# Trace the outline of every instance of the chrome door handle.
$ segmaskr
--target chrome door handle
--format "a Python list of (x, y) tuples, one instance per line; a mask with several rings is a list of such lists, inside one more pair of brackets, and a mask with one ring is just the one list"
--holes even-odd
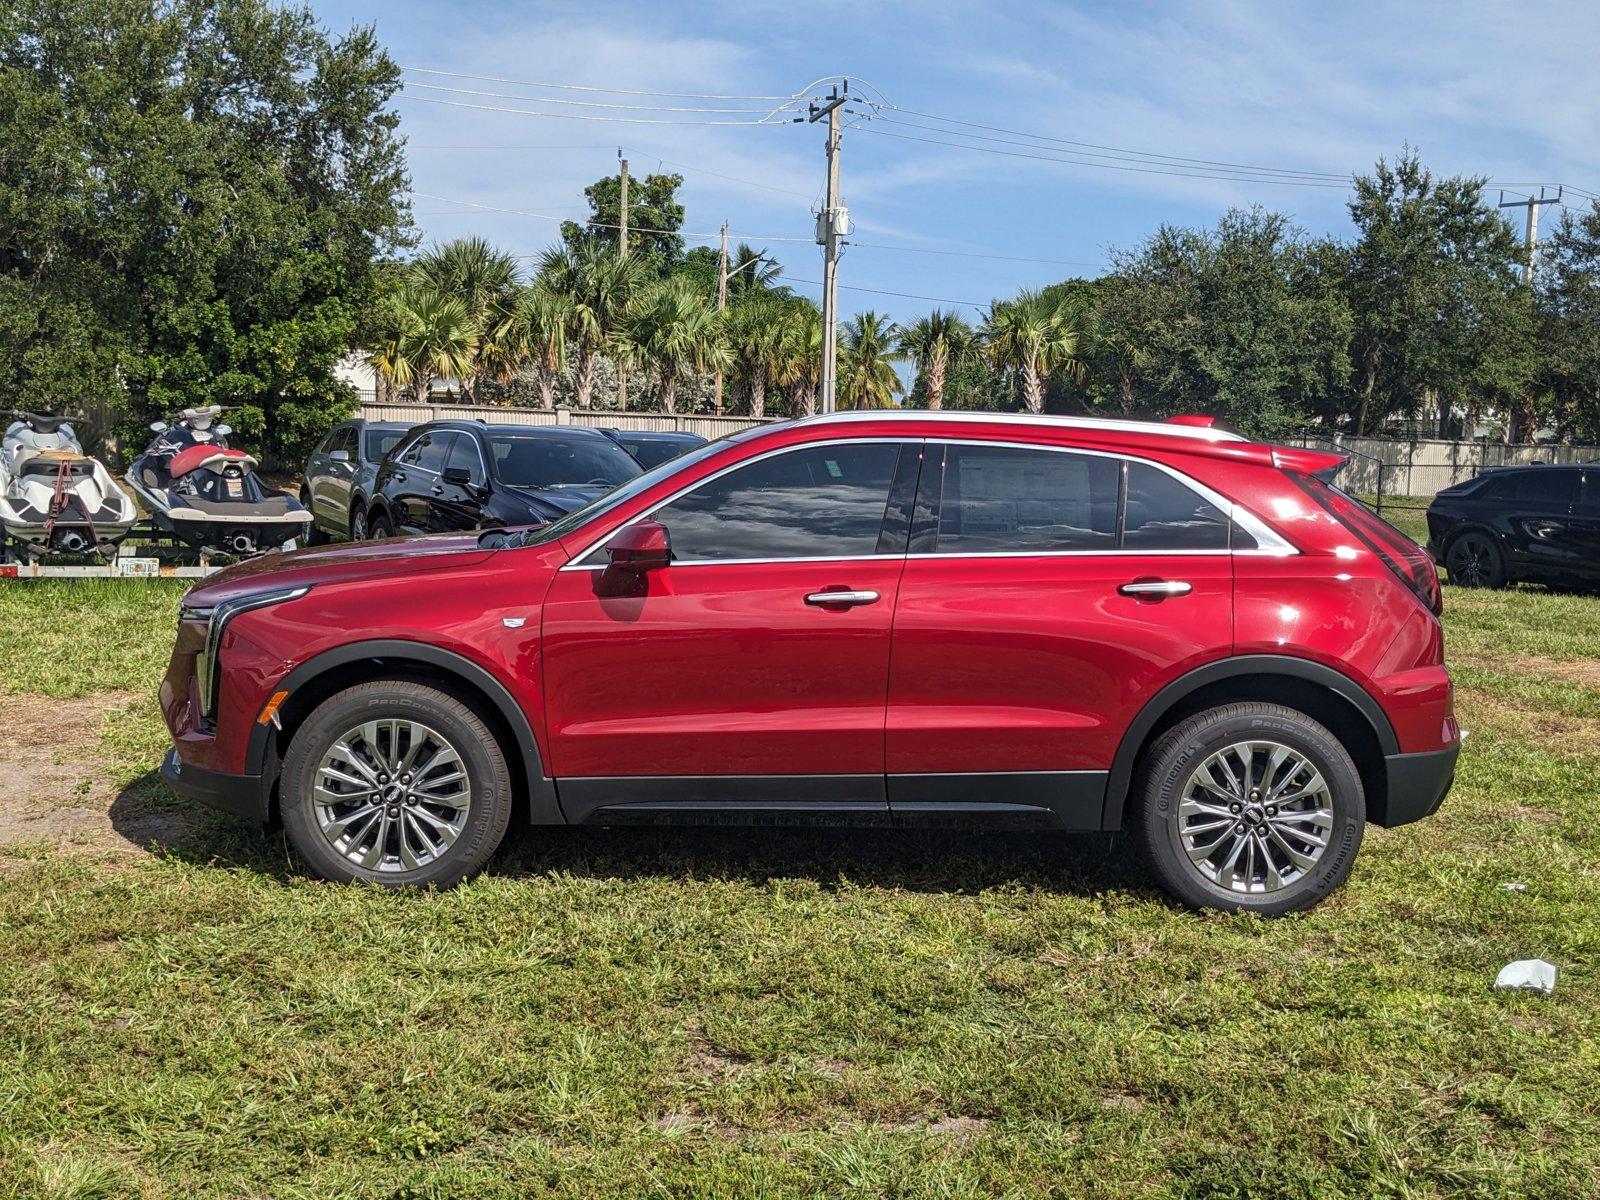
[(825, 607), (850, 607), (874, 603), (880, 599), (879, 592), (867, 590), (843, 590), (839, 591), (824, 591), (812, 593), (805, 596), (804, 601), (807, 605)]
[(1188, 594), (1193, 590), (1190, 583), (1183, 581), (1155, 580), (1139, 580), (1123, 584), (1117, 588), (1118, 593), (1125, 596), (1162, 598), (1180, 596)]

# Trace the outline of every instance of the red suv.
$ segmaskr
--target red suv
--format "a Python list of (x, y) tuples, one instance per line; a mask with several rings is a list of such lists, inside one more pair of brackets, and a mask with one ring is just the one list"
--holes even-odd
[(1348, 875), (1368, 820), (1391, 827), (1432, 814), (1450, 786), (1460, 741), (1442, 656), (1439, 583), (1426, 553), (1318, 477), (1338, 456), (1256, 443), (1194, 422), (1169, 424), (965, 413), (850, 413), (755, 429), (693, 450), (541, 528), (381, 541), (268, 556), (224, 571), (187, 594), (161, 701), (175, 743), (162, 772), (176, 790), (265, 822), (280, 817), (307, 867), (328, 879), (449, 886), (486, 864), (516, 812), (536, 824), (839, 817), (903, 825), (933, 819), (1072, 830), (1132, 830), (1160, 884), (1188, 904), (1277, 913), (1313, 905)]

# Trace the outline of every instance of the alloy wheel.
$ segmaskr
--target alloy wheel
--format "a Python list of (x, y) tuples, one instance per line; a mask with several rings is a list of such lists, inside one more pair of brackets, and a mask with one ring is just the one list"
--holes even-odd
[(352, 515), (351, 524), (351, 540), (356, 541), (362, 541), (367, 539), (367, 526), (365, 512), (358, 510)]
[(471, 803), (471, 786), (461, 754), (442, 734), (425, 724), (410, 719), (382, 719), (365, 722), (345, 732), (330, 745), (317, 766), (313, 783), (315, 816), (322, 833), (334, 851), (361, 868), (384, 873), (411, 872), (438, 860), (456, 841), (465, 826)]
[(1211, 754), (1190, 775), (1180, 791), (1178, 830), (1185, 854), (1201, 875), (1216, 886), (1242, 894), (1267, 894), (1288, 887), (1313, 869), (1327, 848), (1334, 823), (1331, 792), (1322, 774), (1304, 754), (1278, 741), (1251, 740), (1233, 743)]
[(1474, 537), (1467, 537), (1459, 540), (1451, 551), (1449, 565), (1450, 580), (1464, 586), (1478, 588), (1488, 586), (1492, 573), (1492, 549), (1486, 542)]

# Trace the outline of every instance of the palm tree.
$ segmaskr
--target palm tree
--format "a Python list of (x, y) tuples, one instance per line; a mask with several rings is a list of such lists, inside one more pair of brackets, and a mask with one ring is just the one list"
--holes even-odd
[(387, 300), (384, 318), (384, 333), (368, 361), (394, 385), (408, 389), (416, 400), (427, 401), (434, 378), (464, 378), (470, 373), (478, 349), (477, 332), (469, 310), (461, 300), (409, 282)]
[(576, 399), (580, 408), (591, 408), (596, 362), (599, 353), (611, 348), (618, 321), (643, 278), (642, 259), (623, 258), (601, 247), (586, 245), (578, 249), (562, 246), (547, 250), (540, 260), (540, 282), (549, 290), (563, 297), (570, 306), (567, 335), (577, 354)]
[(678, 381), (687, 374), (705, 374), (724, 367), (732, 360), (724, 339), (720, 314), (690, 282), (679, 279), (665, 279), (638, 292), (618, 322), (617, 341), (631, 361), (656, 373), (662, 411), (674, 413)]
[(475, 403), (483, 377), (509, 378), (516, 371), (516, 353), (511, 343), (516, 332), (515, 307), (519, 290), (518, 269), (515, 257), (497, 250), (482, 237), (465, 237), (432, 248), (411, 264), (412, 279), (441, 295), (455, 297), (466, 307), (476, 331), (477, 350), (461, 380), (465, 390)]
[(822, 348), (822, 327), (821, 314), (815, 304), (806, 298), (796, 297), (787, 302), (778, 340), (778, 366), (774, 379), (785, 391), (791, 413), (799, 418), (815, 414), (817, 392), (820, 380)]
[(564, 364), (568, 329), (572, 319), (570, 299), (539, 284), (523, 289), (515, 309), (516, 332), (514, 342), (519, 358), (533, 365), (542, 408), (554, 409), (555, 382)]
[(928, 410), (942, 409), (948, 367), (967, 358), (976, 347), (976, 335), (970, 325), (956, 313), (935, 309), (929, 315), (901, 328), (897, 343), (899, 351), (913, 361), (924, 383)]
[(728, 291), (730, 302), (754, 291), (769, 291), (788, 296), (790, 289), (777, 283), (783, 268), (764, 248), (758, 249), (740, 242), (728, 261)]
[(760, 417), (765, 415), (766, 389), (781, 369), (781, 334), (785, 306), (782, 299), (761, 291), (753, 291), (726, 310), (725, 321), (732, 366), (748, 400), (750, 415)]
[(1079, 312), (1066, 301), (1054, 299), (1037, 290), (1024, 289), (1015, 299), (993, 305), (985, 322), (983, 333), (989, 356), (996, 366), (1013, 371), (1021, 382), (1024, 401), (1030, 412), (1043, 412), (1045, 386), (1049, 378), (1060, 371), (1081, 382), (1086, 369), (1079, 355), (1081, 335)]
[(858, 315), (845, 326), (841, 340), (839, 396), (843, 407), (861, 409), (891, 408), (903, 387), (891, 363), (903, 357), (897, 348), (898, 327), (887, 318), (872, 310)]

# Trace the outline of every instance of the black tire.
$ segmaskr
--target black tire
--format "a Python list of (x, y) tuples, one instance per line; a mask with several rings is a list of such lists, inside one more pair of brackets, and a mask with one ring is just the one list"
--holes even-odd
[[(1271, 917), (1314, 906), (1339, 886), (1349, 874), (1364, 834), (1366, 810), (1362, 780), (1347, 750), (1327, 728), (1298, 710), (1271, 703), (1241, 702), (1207, 710), (1178, 723), (1144, 753), (1131, 815), (1142, 855), (1164, 889), (1177, 900), (1193, 908), (1256, 912)], [(1319, 772), (1327, 790), (1327, 802), (1301, 801), (1332, 812), (1321, 855), (1301, 870), (1282, 857), (1290, 847), (1307, 857), (1313, 850), (1287, 824), (1272, 827), (1290, 834), (1273, 833), (1272, 853), (1295, 876), (1274, 890), (1242, 891), (1222, 885), (1189, 857), (1183, 841), (1185, 823), (1200, 825), (1222, 818), (1180, 812), (1186, 784), (1214, 754), (1253, 741), (1286, 747)], [(1225, 827), (1217, 838), (1218, 856), (1225, 861), (1237, 831), (1248, 830), (1252, 882), (1256, 878), (1257, 847), (1250, 842), (1258, 828), (1264, 840), (1279, 811), (1244, 797), (1237, 826)], [(1264, 888), (1270, 879), (1264, 868), (1258, 872)], [(1211, 844), (1207, 838), (1196, 836), (1197, 846)], [(1272, 751), (1258, 751), (1264, 760)], [(1309, 825), (1295, 827), (1316, 833)]]
[(1469, 531), (1455, 538), (1446, 549), (1445, 563), (1451, 584), (1464, 587), (1497, 589), (1506, 586), (1508, 579), (1503, 555), (1493, 538), (1483, 532)]
[[(339, 882), (368, 882), (391, 887), (451, 887), (483, 868), (501, 842), (508, 826), (513, 803), (511, 778), (502, 748), (486, 724), (471, 707), (444, 691), (411, 681), (383, 680), (347, 688), (320, 704), (297, 729), (284, 760), (279, 802), (284, 826), (304, 865), (317, 876)], [(399, 864), (400, 853), (383, 854), (384, 868), (362, 866), (333, 845), (319, 821), (314, 787), (323, 758), (340, 738), (354, 735), (366, 722), (415, 721), (438, 733), (459, 758), (468, 796), (465, 816), (453, 841), (424, 864), (407, 869)], [(397, 825), (394, 834), (373, 834), (373, 845), (381, 837), (398, 852), (398, 837), (404, 836)]]
[[(330, 541), (329, 535), (319, 528), (314, 515), (304, 537), (304, 546), (316, 546), (326, 544)], [(308, 511), (312, 511), (311, 499), (307, 490), (302, 489), (299, 498), (300, 505)]]
[(366, 535), (366, 540), (378, 540), (394, 536), (393, 528), (386, 513), (380, 510), (369, 514)]
[(368, 540), (371, 535), (368, 530), (365, 505), (358, 496), (352, 505), (347, 526), (349, 541), (361, 541)]

